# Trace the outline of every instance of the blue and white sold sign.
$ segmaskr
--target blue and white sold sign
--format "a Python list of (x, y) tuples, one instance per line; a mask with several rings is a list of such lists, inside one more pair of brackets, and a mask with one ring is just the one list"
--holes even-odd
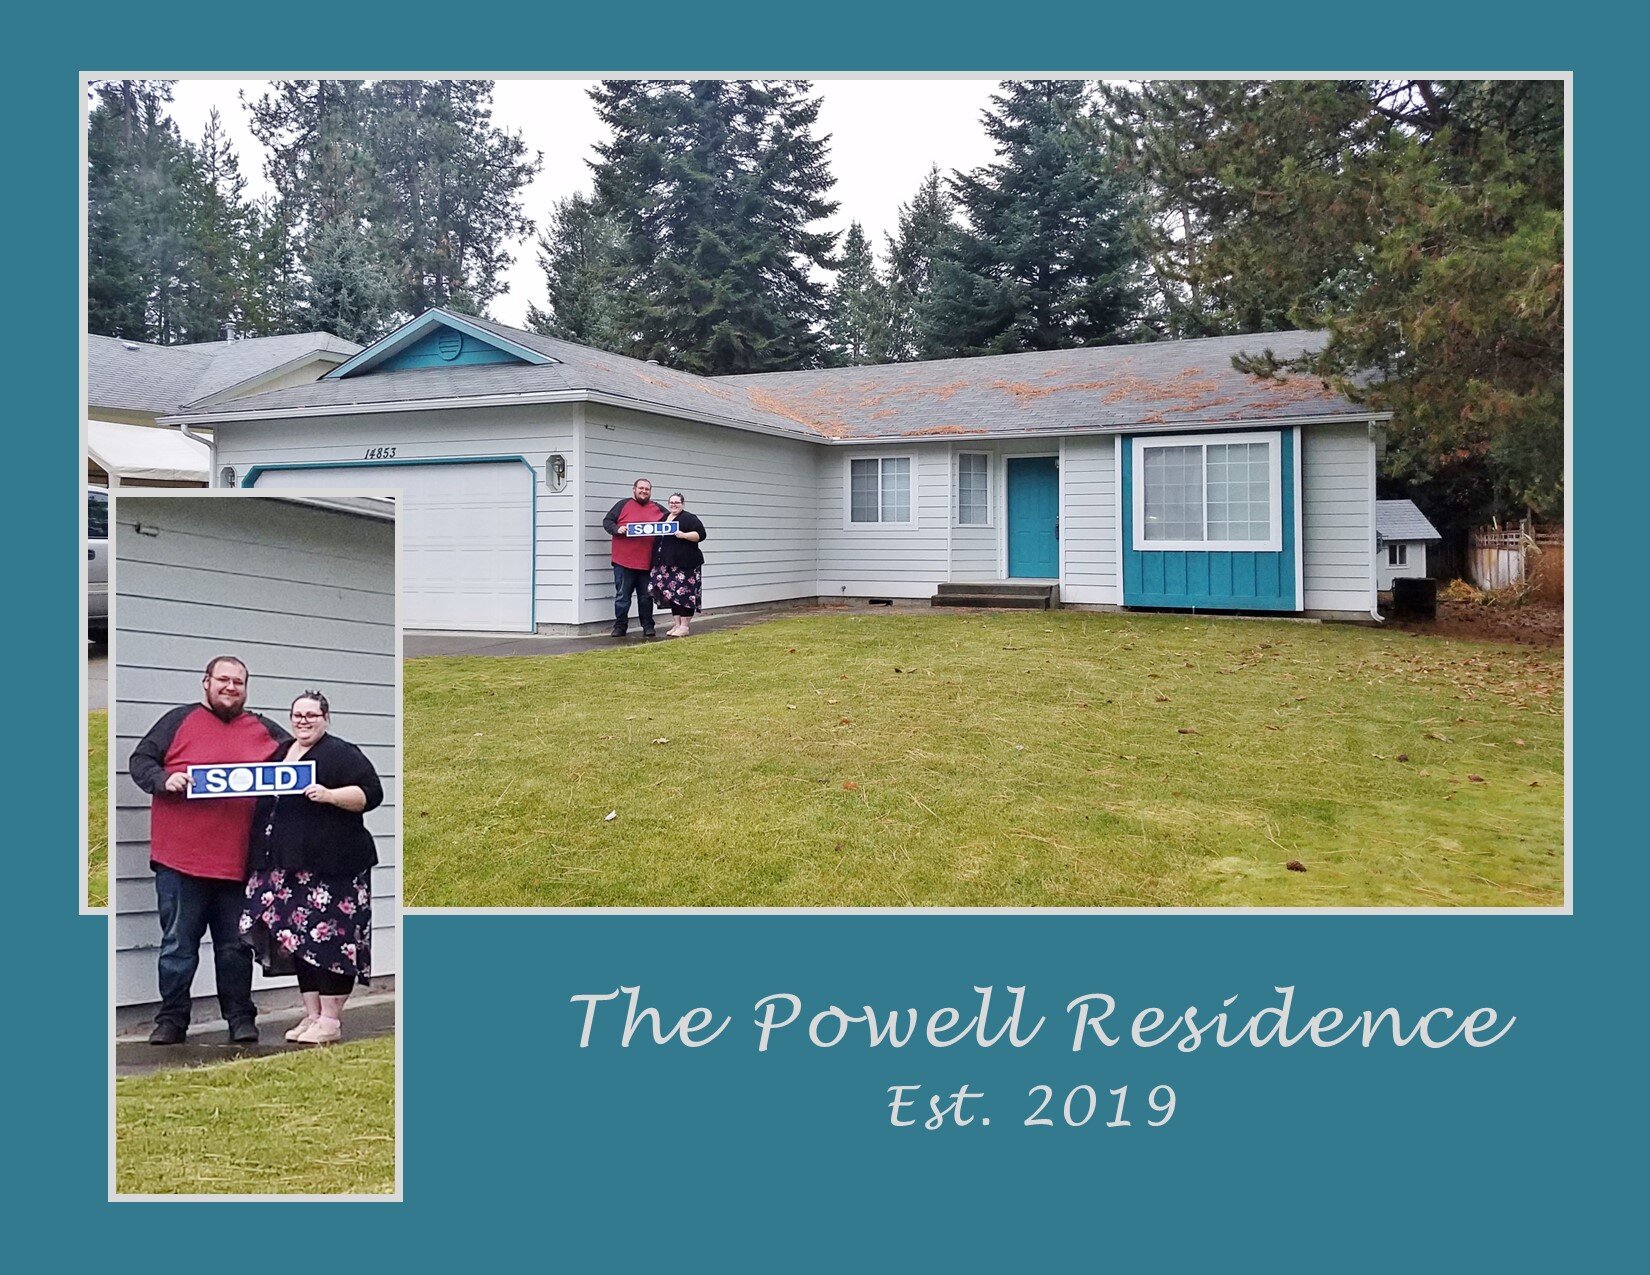
[(298, 794), (315, 782), (315, 763), (311, 761), (207, 765), (192, 765), (187, 768), (189, 783), (186, 795), (190, 798), (211, 798)]
[(627, 534), (633, 536), (674, 536), (679, 529), (680, 523), (672, 521), (661, 522), (639, 522), (626, 524)]

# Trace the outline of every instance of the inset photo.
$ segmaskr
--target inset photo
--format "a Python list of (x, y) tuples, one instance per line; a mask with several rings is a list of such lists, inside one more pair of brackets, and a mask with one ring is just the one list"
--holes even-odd
[(112, 516), (110, 874), (114, 1119), (111, 1192), (119, 1196), (398, 1196), (397, 1005), (399, 881), (400, 690), (394, 497), (345, 493), (241, 495), (119, 493)]

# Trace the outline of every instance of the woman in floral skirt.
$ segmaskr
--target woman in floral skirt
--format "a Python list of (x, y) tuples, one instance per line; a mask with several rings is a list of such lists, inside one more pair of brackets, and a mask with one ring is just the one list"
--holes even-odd
[(356, 983), (368, 983), (371, 970), (371, 871), (378, 858), (362, 815), (383, 801), (383, 789), (374, 767), (357, 746), (330, 734), (330, 705), (322, 692), (307, 690), (291, 704), (292, 742), (282, 745), (270, 760), (315, 762), (315, 782), (301, 793), (260, 799), (252, 829), (246, 906), (240, 922), (241, 934), (268, 975), (296, 974), (307, 1014), (286, 1036), (287, 1041), (324, 1045), (341, 1039), (341, 1011)]
[(674, 637), (689, 636), (692, 616), (701, 609), (703, 554), (698, 545), (708, 537), (703, 522), (685, 508), (685, 498), (681, 492), (671, 493), (667, 503), (668, 518), (679, 526), (674, 536), (661, 536), (655, 540), (649, 580), (650, 594), (659, 606), (668, 606), (677, 620), (665, 636)]

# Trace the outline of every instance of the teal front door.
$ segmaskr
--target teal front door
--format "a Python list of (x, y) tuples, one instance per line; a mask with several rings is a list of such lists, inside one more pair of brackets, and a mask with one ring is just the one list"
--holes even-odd
[(1057, 459), (1053, 457), (1010, 458), (1007, 462), (1007, 575), (1012, 578), (1058, 578), (1058, 558), (1059, 481)]

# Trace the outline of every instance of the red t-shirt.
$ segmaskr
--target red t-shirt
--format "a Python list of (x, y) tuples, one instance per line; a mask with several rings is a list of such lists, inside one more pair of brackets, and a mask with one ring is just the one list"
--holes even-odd
[[(220, 880), (245, 880), (247, 852), (256, 798), (194, 799), (161, 791), (152, 797), (150, 860), (189, 875)], [(164, 767), (168, 774), (191, 765), (265, 761), (274, 751), (277, 742), (258, 715), (246, 711), (225, 722), (204, 706), (197, 706), (178, 725), (164, 756)]]
[[(612, 539), (611, 560), (618, 565), (637, 570), (646, 570), (650, 567), (654, 538), (614, 535)], [(639, 503), (632, 498), (626, 501), (616, 520), (621, 527), (628, 523), (664, 521), (666, 515), (662, 507), (653, 502)]]

